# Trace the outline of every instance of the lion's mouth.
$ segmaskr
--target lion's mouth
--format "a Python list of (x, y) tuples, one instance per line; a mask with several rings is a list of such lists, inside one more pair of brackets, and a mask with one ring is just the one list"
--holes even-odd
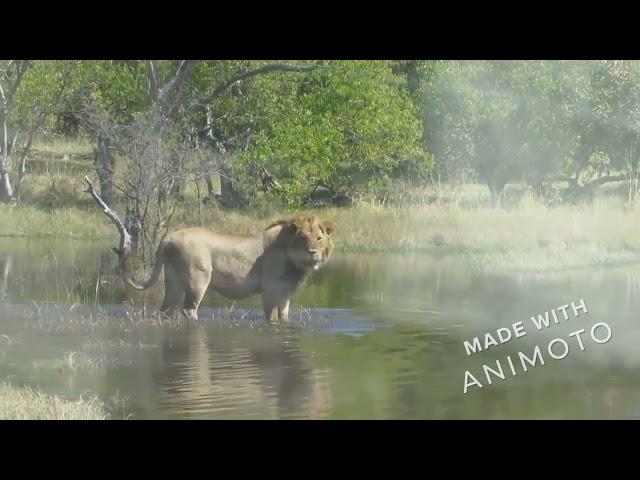
[(313, 270), (318, 270), (321, 266), (323, 262), (323, 260), (321, 256), (315, 256), (313, 257), (312, 257), (309, 263)]
[(308, 252), (309, 255), (302, 258), (298, 257), (299, 259), (298, 261), (300, 266), (307, 269), (314, 270), (314, 271), (320, 269), (325, 259), (321, 252), (315, 251), (313, 250)]

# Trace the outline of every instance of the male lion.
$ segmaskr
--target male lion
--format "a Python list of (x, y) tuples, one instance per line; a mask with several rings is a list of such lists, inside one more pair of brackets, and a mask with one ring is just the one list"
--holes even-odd
[(321, 222), (316, 216), (303, 216), (290, 220), (280, 220), (270, 225), (260, 236), (244, 236), (218, 233), (199, 228), (188, 228), (171, 233), (161, 242), (156, 253), (153, 271), (148, 281), (142, 286), (135, 283), (128, 272), (124, 280), (136, 290), (146, 290), (156, 283), (163, 267), (165, 274), (165, 295), (161, 310), (167, 312), (183, 304), (183, 312), (187, 319), (197, 320), (197, 309), (209, 285), (227, 298), (238, 299), (261, 293), (265, 316), (268, 321), (288, 318), (290, 298), (311, 270), (318, 270), (329, 258), (333, 249), (331, 235), (335, 227), (331, 221)]

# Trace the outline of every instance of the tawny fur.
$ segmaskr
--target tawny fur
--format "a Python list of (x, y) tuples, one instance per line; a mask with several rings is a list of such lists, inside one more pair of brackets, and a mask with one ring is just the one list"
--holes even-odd
[(189, 228), (176, 231), (170, 234), (161, 242), (156, 253), (153, 270), (148, 281), (139, 286), (128, 273), (124, 280), (136, 290), (146, 290), (156, 283), (163, 269), (165, 276), (165, 295), (161, 310), (167, 313), (180, 307), (187, 318), (195, 320), (200, 303), (209, 286), (227, 298), (239, 299), (260, 293), (266, 320), (288, 319), (290, 298), (311, 271), (316, 270), (326, 263), (334, 247), (331, 236), (335, 228), (331, 222), (321, 222), (316, 216), (304, 216), (272, 223), (260, 236), (244, 236), (219, 233), (200, 228)]

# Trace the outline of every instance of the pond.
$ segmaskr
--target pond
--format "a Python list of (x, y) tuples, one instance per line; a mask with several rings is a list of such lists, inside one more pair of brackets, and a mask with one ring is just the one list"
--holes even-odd
[[(640, 416), (640, 349), (636, 348), (640, 338), (640, 266), (543, 274), (489, 274), (464, 261), (460, 255), (334, 254), (328, 265), (311, 276), (294, 299), (290, 322), (266, 325), (261, 316), (258, 297), (236, 303), (212, 293), (204, 298), (198, 322), (164, 321), (155, 312), (162, 299), (162, 285), (144, 295), (129, 293), (113, 274), (115, 259), (111, 243), (0, 238), (0, 382), (35, 388), (70, 399), (96, 394), (110, 409), (111, 418), (154, 419), (565, 419), (635, 418)], [(588, 312), (575, 317), (569, 308), (569, 318), (537, 332), (529, 317), (584, 299)], [(484, 335), (522, 321), (528, 335), (485, 349)], [(565, 358), (555, 360), (546, 349), (553, 338), (564, 338), (570, 349)], [(589, 334), (593, 325), (603, 321), (611, 328), (611, 339), (604, 343), (593, 342)], [(538, 345), (545, 362), (522, 371), (518, 351), (531, 358)], [(484, 351), (468, 355), (463, 342), (479, 337)], [(483, 365), (496, 369), (501, 362), (506, 377), (488, 380)], [(583, 328), (584, 352), (569, 333)], [(464, 391), (467, 370), (481, 383)], [(508, 368), (507, 356), (518, 365)], [(561, 353), (562, 344), (552, 349)]]

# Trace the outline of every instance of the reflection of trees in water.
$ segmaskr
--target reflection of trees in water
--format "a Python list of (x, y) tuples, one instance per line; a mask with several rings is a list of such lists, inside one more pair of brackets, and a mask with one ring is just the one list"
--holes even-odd
[(0, 302), (5, 300), (7, 297), (7, 291), (8, 283), (12, 265), (12, 257), (9, 253), (9, 255), (0, 255)]
[(470, 279), (471, 269), (460, 262), (460, 258), (448, 257), (438, 257), (422, 254), (409, 255), (363, 254), (350, 255), (337, 255), (321, 270), (309, 279), (308, 285), (299, 297), (299, 302), (303, 304), (346, 307), (367, 305), (372, 303), (377, 304), (391, 300), (397, 303), (410, 304), (439, 304), (453, 301), (453, 296), (467, 289)]
[(625, 299), (624, 303), (625, 309), (625, 313), (630, 316), (637, 312), (639, 310), (640, 286), (640, 276), (637, 270), (627, 272), (626, 277)]
[[(99, 303), (118, 303), (125, 299), (125, 292), (119, 277), (114, 276), (114, 267), (117, 262), (116, 256), (106, 247), (99, 247), (93, 242), (70, 242), (31, 240), (8, 244), (0, 239), (0, 246), (2, 251), (10, 252), (9, 256), (13, 258), (11, 273), (11, 282), (4, 285), (5, 295), (14, 298), (17, 302), (32, 301), (49, 301), (64, 303), (70, 301), (80, 301), (84, 303), (94, 303), (97, 296)], [(0, 259), (0, 280), (3, 280), (3, 263)]]
[(164, 374), (161, 382), (164, 388), (162, 403), (174, 415), (191, 417), (276, 418), (327, 418), (330, 413), (330, 395), (326, 386), (323, 382), (326, 372), (312, 370), (307, 365), (307, 359), (297, 346), (299, 339), (295, 333), (286, 328), (280, 331), (265, 331), (259, 332), (231, 329), (225, 331), (200, 325), (181, 338), (175, 338), (170, 348), (168, 339), (164, 341), (162, 356)]

